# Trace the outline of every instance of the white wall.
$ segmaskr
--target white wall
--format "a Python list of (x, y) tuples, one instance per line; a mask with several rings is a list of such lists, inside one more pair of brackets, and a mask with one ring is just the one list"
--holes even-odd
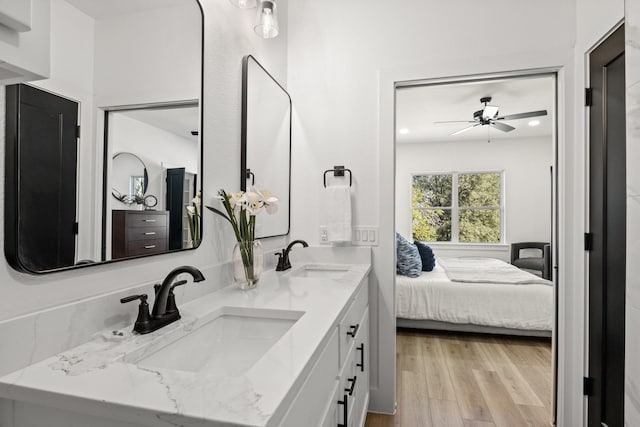
[[(165, 178), (162, 164), (170, 164), (174, 167), (184, 167), (187, 171), (195, 174), (199, 173), (199, 146), (197, 142), (166, 131), (126, 116), (125, 113), (113, 112), (110, 116), (109, 126), (111, 147), (110, 148), (111, 158), (117, 152), (127, 152), (132, 153), (139, 157), (145, 164), (149, 178), (148, 188), (146, 194), (153, 195), (158, 198), (158, 205), (154, 208), (164, 211), (166, 203), (163, 181)], [(126, 209), (128, 207), (111, 198), (114, 203), (112, 207), (116, 209)], [(109, 184), (106, 188), (112, 188)]]
[[(293, 203), (292, 235), (318, 243), (318, 232), (323, 208), (315, 195), (321, 190), (323, 170), (339, 164), (351, 168), (354, 175), (354, 225), (378, 225), (380, 229), (380, 246), (374, 249), (374, 266), (371, 283), (372, 365), (372, 388), (371, 410), (393, 413), (395, 398), (394, 260), (393, 209), (394, 198), (393, 83), (399, 77), (416, 78), (431, 78), (551, 66), (568, 66), (570, 73), (566, 79), (569, 87), (562, 97), (573, 96), (572, 50), (575, 38), (575, 5), (573, 0), (528, 2), (494, 1), (489, 9), (483, 3), (402, 0), (394, 2), (299, 0), (290, 4), (289, 87), (294, 104)], [(573, 107), (567, 107), (561, 112), (573, 114)]]
[[(501, 139), (489, 142), (485, 140), (473, 141), (451, 141), (420, 143), (396, 144), (396, 202), (395, 206), (396, 230), (408, 238), (412, 237), (411, 202), (411, 186), (412, 174), (436, 172), (493, 171), (504, 171), (504, 181), (505, 208), (504, 215), (505, 235), (502, 243), (536, 241), (549, 242), (551, 235), (551, 182), (550, 167), (553, 163), (552, 137), (541, 138)], [(469, 254), (464, 251), (454, 249), (447, 251), (447, 256), (464, 256)], [(509, 248), (505, 247), (499, 254), (500, 259), (509, 261)], [(483, 254), (482, 248), (476, 248), (482, 256), (496, 257), (494, 250)]]
[[(198, 99), (200, 87), (200, 64), (193, 59), (200, 56), (201, 43), (199, 10), (188, 3), (183, 6), (161, 8), (96, 20), (95, 57), (95, 75), (96, 105), (102, 107)], [(114, 66), (114, 64), (126, 64), (126, 66)]]
[[(240, 141), (241, 59), (246, 54), (254, 54), (281, 82), (286, 82), (287, 36), (287, 1), (278, 2), (281, 13), (281, 37), (267, 41), (255, 36), (252, 29), (253, 13), (238, 10), (227, 1), (214, 2), (204, 2), (206, 44), (204, 48), (204, 95), (203, 106), (205, 119), (202, 131), (204, 144), (204, 182), (205, 202), (209, 203), (216, 189), (223, 187), (228, 189), (239, 188)], [(0, 322), (7, 322), (18, 316), (32, 314), (40, 310), (69, 303), (93, 296), (129, 288), (139, 284), (161, 280), (171, 268), (184, 264), (191, 264), (206, 271), (230, 260), (233, 243), (232, 233), (222, 221), (214, 220), (212, 215), (204, 216), (204, 243), (196, 250), (122, 262), (112, 265), (96, 266), (80, 270), (37, 276), (27, 275), (13, 271), (5, 261), (0, 268), (0, 285), (3, 297), (0, 302)], [(264, 245), (268, 250), (285, 243), (287, 239), (269, 239)], [(4, 217), (4, 186), (0, 190), (0, 223)], [(206, 281), (211, 290), (224, 286), (226, 282), (215, 280)], [(108, 327), (115, 319), (107, 318), (98, 324), (103, 328)], [(0, 132), (0, 155), (4, 154), (4, 132)], [(4, 227), (0, 231), (0, 240), (4, 240)], [(182, 82), (189, 87), (192, 82)]]

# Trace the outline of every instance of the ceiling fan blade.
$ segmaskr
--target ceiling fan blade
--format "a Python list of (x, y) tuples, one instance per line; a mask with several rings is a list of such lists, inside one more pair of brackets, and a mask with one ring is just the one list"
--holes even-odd
[(436, 124), (453, 123), (477, 123), (474, 121), (439, 121), (435, 122), (432, 123)]
[(504, 123), (496, 122), (491, 122), (490, 125), (501, 131), (505, 132), (509, 132), (515, 130), (515, 128), (514, 127)]
[(513, 120), (529, 118), (542, 116), (546, 116), (548, 111), (544, 110), (538, 110), (540, 111), (535, 111), (523, 113), (508, 115), (496, 118), (496, 120)]
[(462, 133), (467, 131), (480, 125), (479, 123), (462, 129), (455, 132), (451, 134), (450, 135), (450, 136), (454, 136)]

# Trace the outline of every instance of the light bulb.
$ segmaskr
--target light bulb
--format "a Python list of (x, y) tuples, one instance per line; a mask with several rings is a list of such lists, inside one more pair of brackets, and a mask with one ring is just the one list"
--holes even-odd
[(279, 27), (277, 17), (277, 11), (275, 2), (268, 0), (262, 0), (259, 4), (258, 8), (257, 21), (254, 29), (257, 34), (266, 39), (276, 37), (279, 32)]

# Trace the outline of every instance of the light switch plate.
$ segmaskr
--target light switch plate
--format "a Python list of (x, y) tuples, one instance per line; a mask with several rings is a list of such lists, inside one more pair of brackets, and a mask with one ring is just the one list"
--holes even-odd
[[(378, 237), (379, 235), (377, 226), (354, 226), (352, 230), (352, 237), (351, 246), (378, 246)], [(332, 243), (328, 241), (328, 226), (319, 226), (319, 241), (321, 245), (329, 245)]]

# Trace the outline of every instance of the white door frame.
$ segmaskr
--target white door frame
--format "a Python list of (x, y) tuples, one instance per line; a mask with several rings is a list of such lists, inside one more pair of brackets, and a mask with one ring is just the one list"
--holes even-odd
[(558, 227), (561, 232), (557, 237), (559, 250), (557, 256), (563, 268), (557, 271), (558, 282), (564, 284), (558, 288), (559, 311), (558, 326), (558, 426), (583, 425), (582, 381), (584, 361), (584, 307), (585, 293), (583, 277), (584, 273), (584, 255), (581, 249), (584, 227), (584, 197), (585, 193), (584, 164), (584, 147), (580, 141), (575, 141), (574, 117), (578, 98), (574, 89), (575, 75), (573, 50), (567, 49), (543, 52), (536, 54), (472, 58), (444, 63), (426, 63), (410, 67), (384, 69), (379, 72), (379, 128), (378, 137), (379, 163), (378, 186), (379, 190), (380, 258), (376, 267), (380, 285), (378, 305), (387, 309), (379, 309), (378, 328), (378, 377), (378, 388), (372, 391), (372, 404), (381, 412), (393, 413), (395, 409), (395, 315), (395, 211), (394, 206), (395, 194), (395, 178), (395, 88), (397, 82), (424, 81), (436, 82), (468, 79), (479, 75), (497, 77), (549, 72), (557, 73), (557, 103)]

